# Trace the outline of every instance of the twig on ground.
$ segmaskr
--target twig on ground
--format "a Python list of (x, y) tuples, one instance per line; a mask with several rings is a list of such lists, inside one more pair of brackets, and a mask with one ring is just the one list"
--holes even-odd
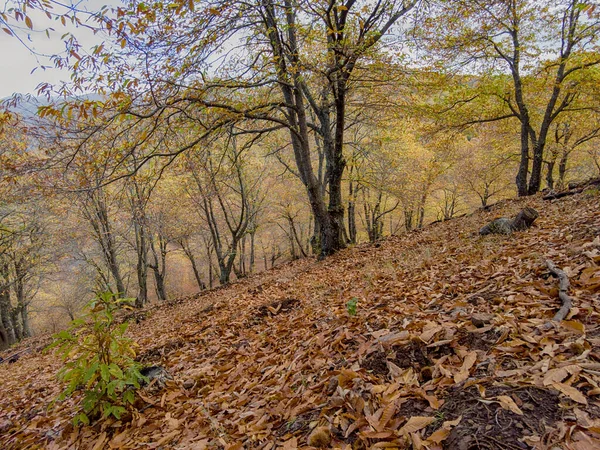
[(572, 299), (568, 296), (569, 282), (567, 274), (562, 270), (557, 268), (555, 264), (550, 260), (545, 260), (546, 264), (551, 273), (559, 278), (559, 299), (561, 300), (562, 304), (560, 308), (549, 323), (547, 323), (541, 328), (548, 329), (552, 328), (553, 324), (552, 322), (560, 322), (567, 316), (572, 306)]

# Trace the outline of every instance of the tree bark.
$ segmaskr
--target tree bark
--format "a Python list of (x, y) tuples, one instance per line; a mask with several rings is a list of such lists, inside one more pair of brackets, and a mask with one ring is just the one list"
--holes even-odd
[(185, 255), (190, 262), (197, 283), (200, 291), (206, 290), (206, 285), (203, 281), (197, 266), (196, 260), (187, 240), (182, 239), (179, 243)]
[(157, 250), (154, 237), (150, 236), (150, 249), (152, 253), (153, 263), (149, 263), (148, 265), (153, 271), (155, 283), (155, 289), (158, 299), (162, 301), (167, 301), (167, 295), (165, 282), (166, 274), (166, 264), (167, 246), (168, 244), (166, 240), (163, 236), (159, 235), (158, 238), (158, 250)]
[[(353, 182), (351, 179), (348, 184), (349, 191), (348, 206), (348, 230), (349, 242), (352, 244), (356, 244), (357, 240), (356, 213), (356, 195), (357, 187), (355, 187)], [(352, 167), (350, 170), (350, 174), (352, 177)]]
[(0, 291), (0, 318), (2, 322), (2, 327), (6, 336), (6, 342), (8, 346), (14, 344), (17, 340), (15, 331), (12, 320), (10, 297), (8, 289), (4, 289), (6, 290)]
[(8, 336), (5, 329), (4, 329), (0, 316), (0, 351), (5, 349), (9, 347)]
[(563, 188), (565, 184), (565, 179), (567, 170), (567, 166), (569, 154), (570, 153), (565, 150), (563, 153), (559, 162), (558, 177), (558, 188), (561, 189)]
[(120, 271), (117, 255), (116, 245), (110, 222), (108, 208), (106, 202), (104, 190), (99, 188), (90, 192), (83, 206), (84, 213), (93, 228), (96, 239), (101, 248), (105, 263), (115, 282), (117, 293), (122, 296), (126, 295), (124, 283)]
[(555, 160), (551, 160), (546, 163), (547, 167), (546, 180), (547, 188), (552, 190), (553, 188), (554, 190), (554, 182), (553, 171), (554, 173)]
[(138, 292), (135, 303), (136, 307), (141, 308), (146, 304), (148, 299), (147, 278), (148, 261), (147, 256), (147, 252), (146, 231), (144, 225), (139, 222), (139, 220), (134, 219), (134, 228), (136, 243), (137, 262), (136, 267), (138, 286)]

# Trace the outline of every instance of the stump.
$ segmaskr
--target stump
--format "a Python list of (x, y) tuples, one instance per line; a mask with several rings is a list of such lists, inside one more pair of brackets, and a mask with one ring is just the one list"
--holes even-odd
[(526, 207), (519, 212), (516, 217), (512, 219), (506, 218), (500, 218), (496, 219), (480, 229), (479, 234), (481, 235), (496, 234), (503, 234), (508, 235), (515, 231), (522, 231), (530, 227), (539, 215), (535, 209), (528, 207)]

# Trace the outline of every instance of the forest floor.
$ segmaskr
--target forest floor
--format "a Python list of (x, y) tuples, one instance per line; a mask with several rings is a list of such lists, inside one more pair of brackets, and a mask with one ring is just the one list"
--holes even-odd
[[(50, 402), (61, 391), (55, 375), (61, 365), (57, 356), (39, 351), (50, 341), (48, 337), (27, 340), (14, 350), (32, 349), (13, 364), (0, 364), (0, 449), (46, 448), (141, 449), (232, 449), (324, 447), (336, 448), (495, 449), (558, 448), (579, 450), (600, 448), (600, 198), (595, 191), (548, 202), (538, 197), (504, 202), (484, 211), (371, 244), (359, 245), (319, 262), (313, 259), (296, 261), (217, 290), (150, 308), (131, 325), (130, 334), (140, 345), (139, 359), (147, 365), (163, 365), (175, 377), (163, 389), (141, 391), (137, 410), (120, 421), (112, 420), (81, 428), (72, 427), (76, 398), (47, 409)], [(478, 236), (478, 229), (497, 216), (513, 216), (526, 205), (538, 209), (540, 216), (531, 229), (508, 236)], [(550, 275), (544, 260), (549, 258), (569, 275), (574, 307), (565, 321), (548, 329), (542, 329), (559, 308), (558, 280)], [(348, 312), (347, 301), (358, 299), (355, 316)]]

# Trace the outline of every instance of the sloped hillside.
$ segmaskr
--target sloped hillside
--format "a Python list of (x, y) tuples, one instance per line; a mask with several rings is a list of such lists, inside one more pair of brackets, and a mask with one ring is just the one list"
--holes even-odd
[[(74, 430), (69, 422), (76, 411), (71, 401), (47, 410), (49, 402), (60, 390), (54, 376), (59, 366), (56, 356), (37, 352), (48, 339), (26, 342), (32, 350), (14, 364), (0, 364), (0, 448), (229, 449), (325, 447), (346, 448), (512, 449), (541, 448), (600, 449), (600, 197), (586, 193), (547, 202), (538, 197), (506, 204), (469, 216), (389, 239), (377, 245), (361, 245), (322, 261), (299, 261), (194, 298), (181, 299), (139, 315), (130, 332), (141, 346), (139, 357), (146, 365), (161, 364), (175, 377), (164, 389), (142, 391), (137, 412), (123, 419)], [(541, 212), (532, 229), (509, 236), (477, 236), (477, 229), (495, 217), (514, 214), (527, 205)], [(561, 325), (541, 330), (559, 308), (557, 279), (550, 276), (543, 259), (551, 259), (569, 275), (575, 308)], [(357, 298), (356, 315), (349, 315), (346, 303)]]

